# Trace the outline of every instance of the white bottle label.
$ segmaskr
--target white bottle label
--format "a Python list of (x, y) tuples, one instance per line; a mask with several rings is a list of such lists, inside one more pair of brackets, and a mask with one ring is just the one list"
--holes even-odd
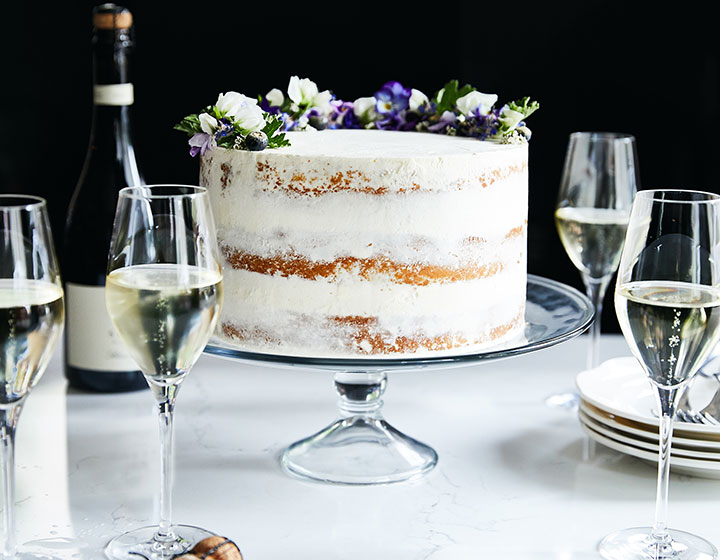
[(134, 104), (134, 88), (132, 83), (123, 83), (121, 84), (108, 84), (94, 85), (93, 94), (94, 103), (97, 105), (112, 106), (125, 106)]
[(77, 368), (104, 371), (132, 371), (138, 369), (137, 363), (130, 357), (112, 323), (105, 304), (105, 288), (101, 286), (90, 286), (68, 283), (65, 288), (67, 321), (66, 326), (66, 354), (68, 364)]

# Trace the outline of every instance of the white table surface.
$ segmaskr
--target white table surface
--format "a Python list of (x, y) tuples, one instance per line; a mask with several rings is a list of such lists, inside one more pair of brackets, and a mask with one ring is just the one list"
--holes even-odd
[[(544, 397), (572, 386), (575, 374), (585, 365), (586, 335), (555, 347), (519, 357), (449, 370), (390, 374), (384, 401), (384, 417), (400, 430), (434, 447), (440, 456), (438, 466), (421, 480), (378, 486), (342, 486), (302, 481), (282, 472), (277, 458), (285, 446), (329, 424), (337, 415), (335, 393), (330, 372), (279, 369), (238, 363), (204, 354), (181, 389), (176, 408), (176, 463), (174, 521), (202, 526), (237, 542), (246, 560), (443, 559), (595, 559), (598, 539), (616, 529), (653, 523), (656, 467), (587, 441), (574, 414), (546, 407)], [(19, 543), (42, 541), (67, 558), (100, 559), (105, 543), (115, 534), (156, 521), (159, 441), (154, 404), (148, 391), (115, 395), (93, 395), (67, 392), (58, 355), (28, 400), (17, 431), (17, 518)], [(720, 481), (672, 474), (670, 492), (670, 526), (698, 533), (720, 547)], [(624, 340), (618, 335), (603, 336), (602, 359), (630, 354)]]

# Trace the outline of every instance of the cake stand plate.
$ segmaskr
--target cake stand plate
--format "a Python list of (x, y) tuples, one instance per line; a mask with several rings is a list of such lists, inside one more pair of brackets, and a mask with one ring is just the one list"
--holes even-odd
[(334, 372), (335, 387), (340, 397), (340, 418), (313, 435), (294, 443), (284, 450), (281, 462), (286, 471), (301, 478), (341, 484), (380, 484), (408, 480), (423, 475), (437, 464), (437, 454), (432, 448), (400, 432), (384, 420), (381, 413), (382, 402), (381, 397), (385, 389), (388, 372), (452, 368), (472, 365), (478, 362), (508, 358), (550, 347), (573, 338), (588, 329), (594, 319), (594, 307), (586, 296), (573, 288), (552, 280), (528, 275), (524, 332), (514, 340), (473, 353), (462, 351), (417, 357), (359, 357), (347, 358), (287, 355), (252, 352), (240, 346), (213, 339), (204, 350), (209, 354), (243, 362), (264, 363), (270, 366), (312, 369)]

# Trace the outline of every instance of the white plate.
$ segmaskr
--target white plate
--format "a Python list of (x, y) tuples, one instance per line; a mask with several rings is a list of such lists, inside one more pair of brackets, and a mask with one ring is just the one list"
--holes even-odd
[[(657, 440), (652, 441), (639, 437), (634, 437), (623, 432), (609, 427), (597, 421), (580, 410), (578, 416), (581, 423), (603, 435), (616, 441), (623, 444), (632, 445), (653, 452), (658, 453), (659, 448)], [(701, 451), (694, 449), (688, 449), (675, 445), (674, 439), (671, 448), (671, 454), (674, 456), (691, 459), (699, 459), (717, 462), (720, 469), (720, 451), (716, 452)]]
[[(658, 421), (654, 414), (656, 407), (656, 393), (636, 360), (630, 356), (606, 361), (597, 368), (581, 372), (576, 379), (577, 388), (582, 399), (604, 411), (623, 418), (657, 427)], [(711, 397), (717, 382), (711, 378), (699, 377), (692, 383), (690, 396), (693, 407), (701, 408)], [(687, 437), (703, 438), (707, 435), (717, 436), (720, 442), (720, 426), (693, 424), (678, 422), (677, 427), (683, 431)]]
[[(622, 432), (628, 435), (657, 442), (659, 438), (659, 426), (636, 422), (602, 410), (580, 398), (579, 409), (595, 421), (611, 429)], [(720, 437), (712, 434), (697, 434), (689, 433), (684, 429), (687, 424), (676, 422), (672, 442), (674, 447), (690, 449), (701, 451), (716, 451), (720, 454)]]
[[(715, 462), (693, 459), (689, 459), (672, 456), (670, 458), (671, 470), (677, 473), (686, 474), (705, 478), (720, 479), (720, 462)], [(624, 444), (618, 441), (603, 435), (585, 424), (581, 423), (582, 430), (593, 440), (613, 450), (639, 458), (652, 463), (657, 463), (658, 459), (658, 454), (638, 447), (633, 445)]]

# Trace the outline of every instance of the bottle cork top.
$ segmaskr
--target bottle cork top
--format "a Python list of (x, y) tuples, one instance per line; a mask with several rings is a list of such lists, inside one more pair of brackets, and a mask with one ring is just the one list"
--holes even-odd
[(94, 8), (92, 17), (93, 25), (97, 29), (109, 30), (114, 29), (126, 29), (131, 28), (133, 20), (132, 13), (127, 8), (111, 3), (105, 3)]

